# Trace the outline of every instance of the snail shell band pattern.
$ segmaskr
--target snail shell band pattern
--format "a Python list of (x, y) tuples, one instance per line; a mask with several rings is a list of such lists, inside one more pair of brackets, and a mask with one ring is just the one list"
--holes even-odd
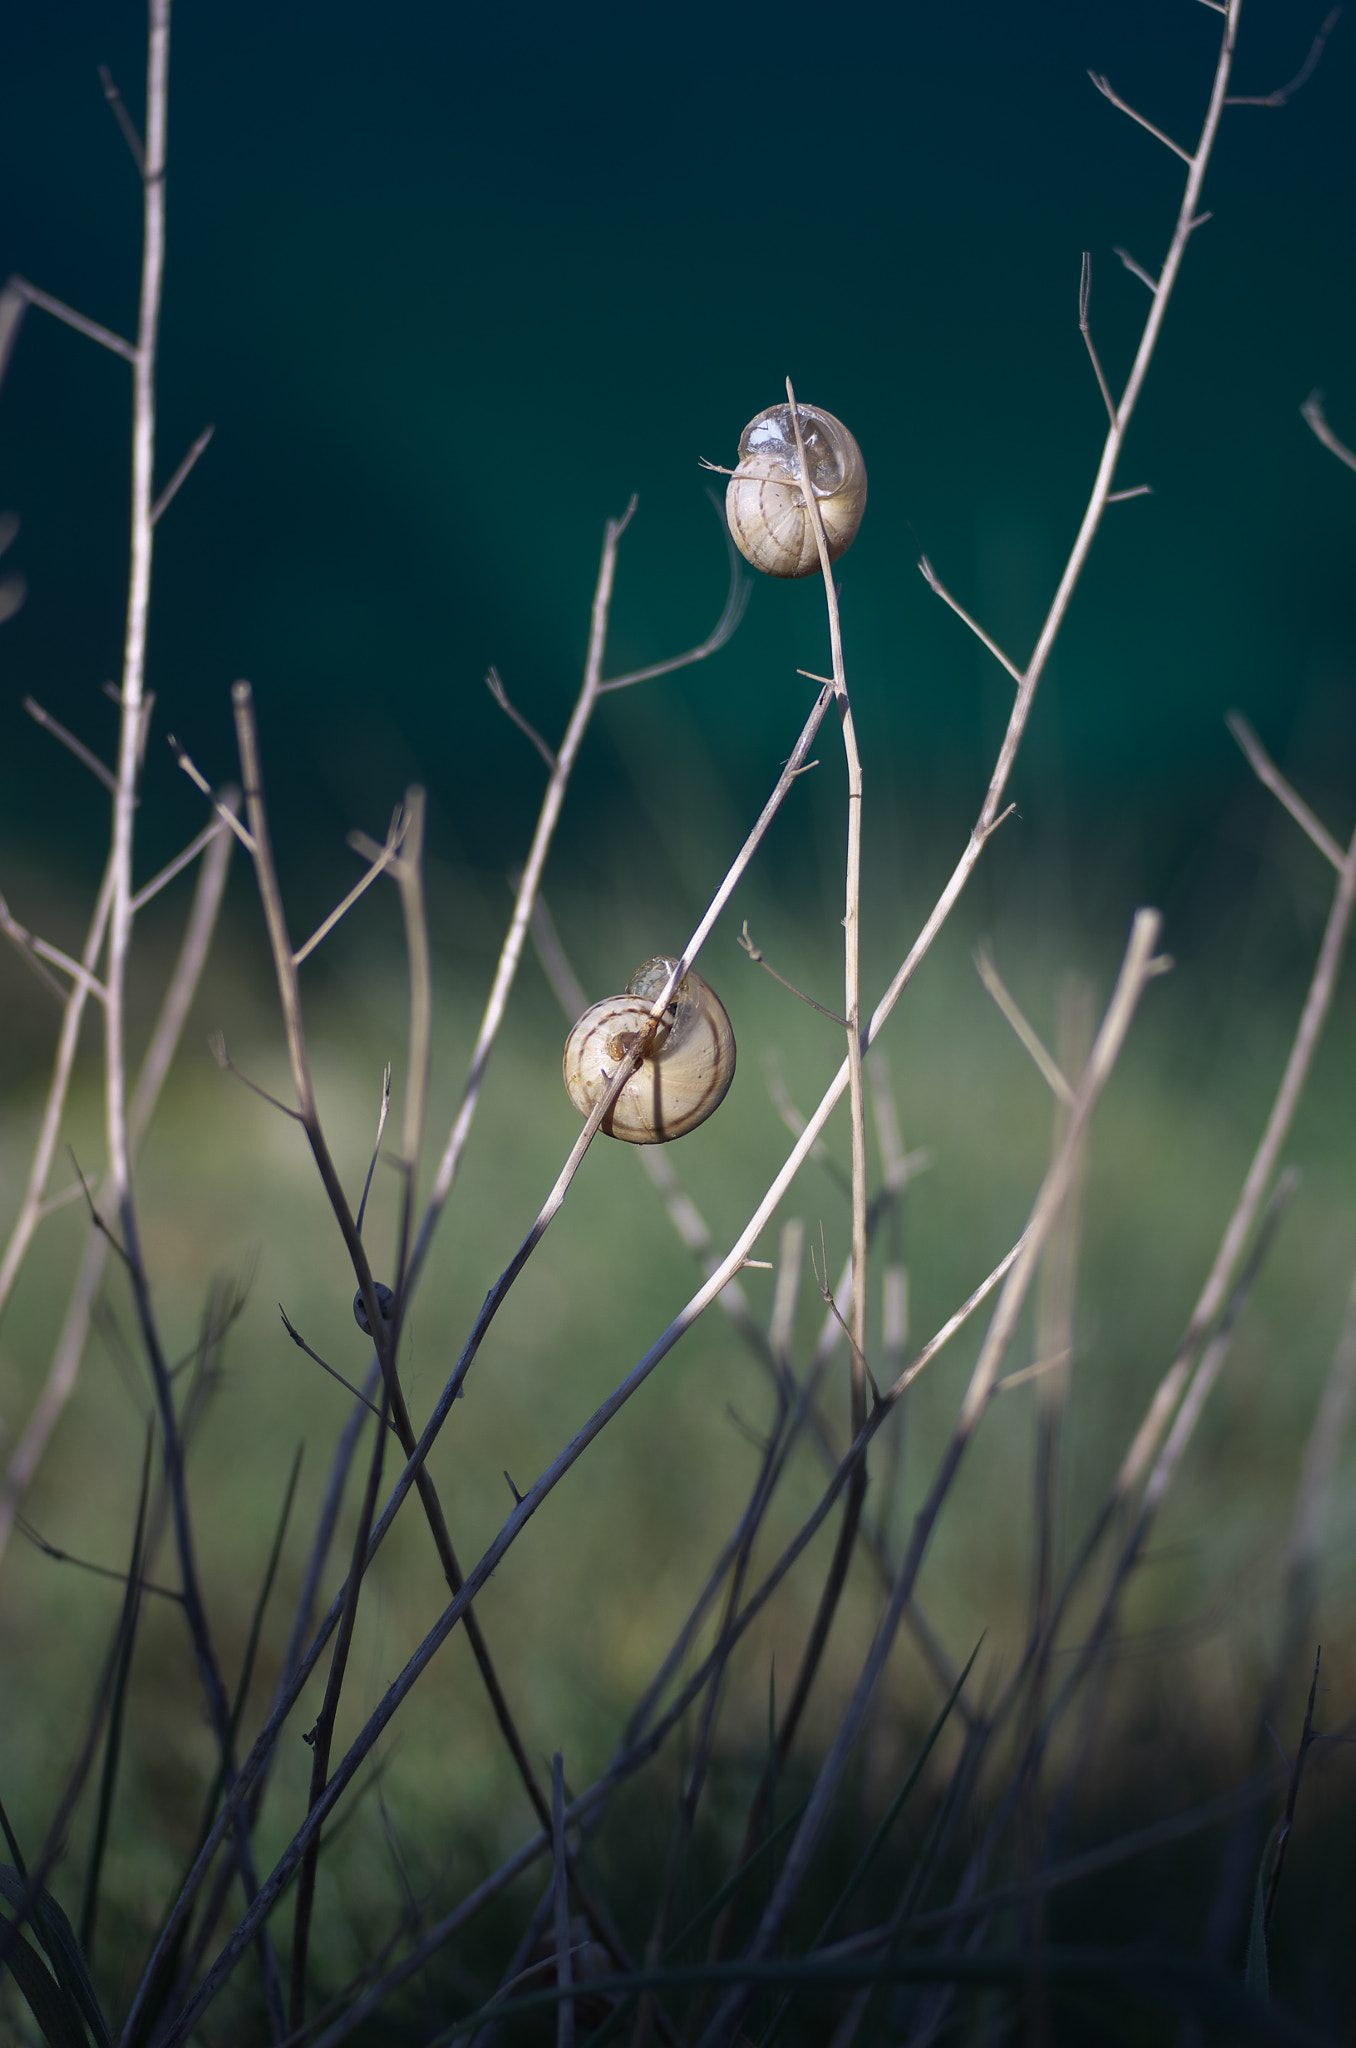
[[(739, 459), (726, 490), (726, 513), (730, 531), (741, 553), (755, 568), (774, 576), (796, 578), (818, 573), (821, 566), (814, 533), (800, 488), (800, 462), (790, 404), (784, 403), (761, 412), (744, 430), (739, 443)], [(850, 545), (860, 525), (867, 498), (867, 477), (861, 451), (853, 435), (836, 417), (819, 407), (797, 404), (810, 485), (819, 507), (831, 562), (837, 560)]]
[[(724, 1099), (735, 1074), (736, 1048), (729, 1016), (707, 982), (690, 970), (655, 1028), (652, 1049), (625, 1085), (601, 1127), (610, 1136), (635, 1144), (662, 1143), (683, 1136), (708, 1118)], [(567, 1038), (563, 1061), (564, 1083), (577, 1109), (586, 1117), (600, 1100), (619, 1063), (650, 1028), (649, 1012), (677, 962), (672, 956), (656, 956), (636, 971), (623, 994), (597, 1002), (584, 1012)]]

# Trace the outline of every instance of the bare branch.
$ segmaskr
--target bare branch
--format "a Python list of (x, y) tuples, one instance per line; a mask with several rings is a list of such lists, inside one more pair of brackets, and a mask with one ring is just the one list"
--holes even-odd
[(201, 773), (173, 734), (168, 734), (167, 741), (176, 758), (177, 765), (208, 799), (220, 820), (229, 828), (252, 857), (254, 852), (254, 842), (249, 832), (223, 794), (219, 796)]
[(512, 703), (507, 694), (496, 667), (491, 664), (485, 678), (486, 686), (495, 700), (510, 719), (529, 740), (543, 760), (549, 772), (553, 772), (556, 765), (556, 757), (540, 733)]
[(156, 524), (170, 504), (208, 446), (214, 434), (214, 425), (209, 424), (196, 438), (152, 506), (149, 517), (152, 527)]
[[(134, 913), (138, 912), (198, 857), (201, 852), (221, 836), (226, 827), (219, 820), (205, 828), (170, 862), (151, 879), (132, 899), (131, 906)], [(239, 791), (229, 786), (221, 794), (220, 803), (228, 810), (239, 802)]]
[(104, 95), (131, 153), (140, 176), (145, 177), (145, 153), (141, 137), (123, 101), (107, 65), (99, 64), (98, 71)]
[(1275, 765), (1248, 720), (1238, 711), (1229, 711), (1225, 722), (1258, 778), (1278, 799), (1340, 875), (1348, 860), (1346, 854)]
[(356, 1231), (361, 1235), (367, 1202), (389, 1112), (392, 1068), (388, 1061), (384, 1071), (376, 1139), (356, 1218)]
[(215, 1062), (224, 1072), (228, 1072), (248, 1089), (288, 1118), (297, 1121), (302, 1121), (301, 1112), (285, 1104), (247, 1076), (234, 1064), (228, 1053), (224, 1036), (221, 1032), (214, 1032), (209, 1039), (209, 1049)]
[(730, 584), (725, 605), (711, 633), (698, 645), (680, 656), (601, 682), (598, 687), (598, 694), (619, 690), (660, 676), (704, 660), (724, 646), (733, 636), (744, 616), (752, 586), (752, 579), (742, 572), (739, 558), (718, 500), (713, 495), (729, 555)]
[[(14, 918), (5, 899), (0, 895), (0, 929), (22, 953), (26, 953), (59, 969), (101, 1003), (107, 1003), (107, 989), (90, 969), (55, 946), (31, 933)], [(67, 992), (56, 985), (56, 991), (64, 1002)]]
[(1316, 438), (1340, 460), (1356, 471), (1356, 453), (1338, 438), (1327, 422), (1321, 391), (1315, 389), (1300, 408), (1302, 415)]
[(378, 851), (367, 872), (305, 942), (293, 953), (293, 966), (300, 966), (317, 948), (379, 876), (394, 864), (404, 838), (407, 822), (398, 806), (393, 815), (385, 844)]
[(280, 1302), (279, 1313), (287, 1333), (297, 1347), (377, 1418), (382, 1425), (394, 1431), (394, 1425), (386, 1415), (357, 1388), (317, 1353), (304, 1339), (292, 1323)]
[(1106, 77), (1090, 70), (1088, 75), (1098, 90), (1116, 107), (1127, 115), (1189, 165), (1194, 161), (1190, 154), (1145, 117), (1130, 106), (1115, 93)]
[(759, 964), (782, 986), (805, 1003), (827, 1017), (841, 1028), (846, 1029), (846, 1020), (803, 992), (772, 967), (750, 936), (746, 918), (737, 942), (755, 964)]
[(1019, 685), (1023, 679), (1022, 673), (967, 611), (957, 601), (938, 578), (928, 557), (924, 554), (919, 557), (918, 567), (928, 585), (962, 620)]
[(1298, 73), (1284, 86), (1262, 96), (1231, 96), (1225, 100), (1225, 106), (1254, 106), (1268, 108), (1280, 108), (1308, 82), (1318, 64), (1327, 41), (1343, 10), (1337, 5), (1326, 16), (1314, 38), (1307, 56)]
[(1151, 293), (1157, 295), (1158, 283), (1124, 248), (1118, 245), (1113, 245), (1113, 251), (1120, 259), (1126, 269), (1144, 283)]
[(1111, 427), (1115, 428), (1117, 424), (1116, 406), (1091, 336), (1088, 313), (1090, 293), (1090, 252), (1083, 251), (1079, 292), (1079, 328), (1085, 343), (1107, 411)]
[(1140, 497), (1153, 494), (1153, 487), (1146, 484), (1109, 493), (1106, 502), (1110, 504), (1123, 502)]
[(23, 708), (36, 723), (55, 737), (111, 791), (115, 792), (117, 787), (116, 777), (99, 758), (62, 724), (48, 713), (30, 696), (23, 698)]
[(1068, 1106), (1074, 1100), (1074, 1090), (1004, 984), (986, 944), (981, 941), (973, 955), (977, 970), (985, 987), (1031, 1057), (1059, 1101)]
[(135, 346), (111, 330), (79, 313), (68, 305), (17, 275), (9, 281), (30, 304), (49, 313), (85, 336), (131, 363), (137, 361), (137, 351)]

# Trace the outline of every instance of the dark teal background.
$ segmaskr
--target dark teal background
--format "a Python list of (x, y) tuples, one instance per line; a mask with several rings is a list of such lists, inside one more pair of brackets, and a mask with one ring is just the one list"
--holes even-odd
[[(233, 770), (226, 687), (242, 673), (257, 687), (280, 834), (295, 858), (357, 824), (379, 829), (408, 777), (429, 783), (436, 850), (499, 873), (523, 854), (541, 771), (481, 686), (491, 660), (522, 707), (554, 738), (576, 690), (603, 520), (639, 492), (640, 515), (624, 543), (610, 668), (658, 658), (701, 636), (722, 605), (726, 565), (697, 458), (730, 461), (743, 422), (779, 395), (783, 375), (853, 425), (869, 463), (871, 507), (843, 575), (848, 654), (878, 853), (908, 861), (973, 815), (1007, 703), (1007, 681), (921, 583), (918, 550), (1023, 661), (1076, 527), (1101, 444), (1104, 414), (1075, 323), (1080, 251), (1093, 252), (1093, 327), (1114, 384), (1125, 372), (1146, 300), (1111, 245), (1158, 267), (1179, 197), (1182, 165), (1093, 91), (1090, 65), (1176, 136), (1195, 143), (1220, 17), (1190, 0), (934, 6), (481, 8), (177, 2), (173, 26), (168, 278), (163, 337), (161, 476), (207, 419), (217, 439), (160, 530), (149, 675), (160, 705), (142, 816), (144, 868), (201, 817), (162, 740), (174, 729), (215, 778)], [(1111, 511), (1061, 644), (1014, 785), (1027, 845), (1059, 839), (1078, 917), (1153, 895), (1189, 922), (1248, 875), (1249, 784), (1220, 718), (1241, 704), (1343, 831), (1356, 772), (1352, 551), (1356, 480), (1312, 441), (1297, 407), (1320, 384), (1336, 429), (1356, 441), (1356, 294), (1352, 290), (1354, 17), (1340, 23), (1312, 84), (1285, 110), (1230, 112), (1204, 197), (1216, 217), (1193, 241), (1119, 479), (1156, 493)], [(94, 858), (103, 800), (21, 713), (25, 691), (108, 750), (122, 626), (129, 379), (124, 364), (30, 312), (0, 402), (0, 499), (18, 509), (29, 602), (0, 640), (3, 845), (64, 869)], [(15, 270), (129, 334), (135, 322), (140, 193), (94, 71), (106, 60), (141, 118), (144, 22), (137, 6), (69, 0), (7, 10), (0, 31), (0, 270)], [(717, 788), (747, 816), (791, 745), (808, 693), (793, 671), (826, 663), (817, 589), (760, 586), (732, 649), (599, 718), (563, 828), (561, 867), (611, 872), (642, 829), (649, 863), (666, 857), (632, 791), (649, 730), (661, 803), (700, 803)], [(1249, 0), (1234, 86), (1265, 92), (1299, 68), (1322, 10)], [(804, 830), (783, 835), (787, 875), (805, 850)]]

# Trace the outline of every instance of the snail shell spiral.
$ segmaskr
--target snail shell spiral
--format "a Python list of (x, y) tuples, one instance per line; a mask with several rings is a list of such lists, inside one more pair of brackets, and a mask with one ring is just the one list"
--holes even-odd
[[(655, 1029), (652, 1048), (626, 1083), (600, 1128), (613, 1137), (635, 1144), (663, 1143), (684, 1135), (711, 1115), (727, 1093), (735, 1072), (736, 1052), (733, 1030), (724, 1007), (704, 979), (689, 970)], [(636, 971), (623, 994), (602, 1000), (585, 1011), (568, 1036), (563, 1057), (564, 1083), (577, 1109), (586, 1117), (600, 1100), (621, 1059), (650, 1029), (649, 1011), (677, 962), (672, 956), (656, 956)]]
[[(800, 461), (790, 404), (785, 403), (766, 409), (745, 427), (739, 441), (739, 460), (726, 489), (726, 516), (735, 543), (752, 566), (774, 576), (796, 578), (818, 573), (821, 566), (815, 536), (800, 486)], [(832, 562), (848, 549), (858, 530), (866, 504), (867, 476), (860, 448), (848, 428), (824, 409), (801, 402), (797, 406), (810, 485), (818, 505)]]

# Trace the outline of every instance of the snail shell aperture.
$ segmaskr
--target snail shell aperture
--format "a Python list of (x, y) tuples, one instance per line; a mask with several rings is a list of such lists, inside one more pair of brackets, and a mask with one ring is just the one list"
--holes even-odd
[[(714, 1112), (729, 1089), (735, 1070), (736, 1048), (729, 1016), (709, 985), (696, 972), (688, 971), (654, 1030), (653, 1047), (627, 1082), (600, 1128), (613, 1137), (635, 1144), (662, 1143), (687, 1134)], [(563, 1061), (564, 1082), (577, 1109), (586, 1117), (600, 1100), (620, 1061), (651, 1028), (649, 1012), (677, 962), (671, 956), (656, 956), (636, 971), (623, 994), (597, 1002), (584, 1012), (567, 1038)]]
[[(789, 402), (766, 409), (745, 427), (739, 441), (739, 460), (726, 489), (726, 516), (735, 543), (752, 566), (774, 576), (794, 578), (818, 573), (821, 566), (815, 536), (800, 486), (800, 460)], [(867, 476), (860, 448), (850, 431), (831, 413), (803, 402), (797, 406), (809, 481), (819, 508), (831, 561), (836, 561), (850, 545), (860, 525), (867, 497)]]

